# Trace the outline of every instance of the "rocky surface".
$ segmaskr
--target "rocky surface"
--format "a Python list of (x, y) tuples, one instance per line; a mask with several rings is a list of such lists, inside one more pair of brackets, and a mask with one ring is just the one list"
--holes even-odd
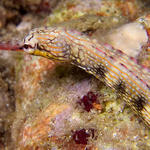
[[(45, 149), (60, 150), (81, 150), (85, 149), (90, 150), (106, 150), (110, 149), (121, 150), (125, 149), (146, 150), (150, 149), (150, 131), (122, 100), (117, 93), (90, 75), (78, 68), (70, 65), (56, 62), (43, 58), (34, 56), (30, 56), (24, 53), (18, 52), (12, 52), (0, 51), (0, 149), (10, 149), (27, 150), (36, 149), (41, 150)], [(19, 43), (31, 28), (46, 25), (64, 26), (68, 28), (72, 28), (80, 31), (88, 35), (92, 38), (98, 39), (103, 42), (103, 35), (111, 36), (114, 33), (112, 40), (105, 38), (106, 42), (114, 42), (116, 31), (122, 31), (121, 25), (134, 20), (149, 10), (150, 6), (148, 1), (132, 0), (127, 0), (126, 2), (114, 0), (110, 1), (95, 0), (93, 1), (87, 0), (83, 1), (77, 0), (73, 1), (67, 0), (60, 1), (56, 0), (51, 1), (45, 0), (34, 0), (30, 1), (26, 0), (16, 1), (12, 0), (6, 1), (2, 0), (0, 3), (0, 18), (0, 41), (4, 43), (9, 41), (14, 44)], [(149, 67), (149, 60), (148, 39), (146, 39), (147, 45), (145, 45), (138, 56), (139, 64)]]

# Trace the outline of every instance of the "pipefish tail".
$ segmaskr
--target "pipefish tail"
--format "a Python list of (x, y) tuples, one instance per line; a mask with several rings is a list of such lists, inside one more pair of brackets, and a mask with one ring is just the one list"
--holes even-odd
[(93, 40), (91, 40), (87, 37), (75, 31), (71, 30), (67, 30), (63, 28), (49, 27), (43, 27), (41, 28), (34, 29), (24, 38), (24, 43), (23, 50), (30, 54), (42, 56), (47, 58), (52, 59), (59, 61), (65, 61), (75, 65), (83, 69), (89, 73), (94, 75), (98, 79), (103, 81), (106, 85), (114, 89), (123, 96), (128, 105), (134, 110), (136, 114), (141, 117), (146, 124), (150, 127), (150, 87), (149, 83), (150, 79), (150, 74), (148, 70), (144, 69), (136, 63), (137, 62), (119, 50), (116, 50), (109, 46), (106, 47), (101, 45), (97, 42)]

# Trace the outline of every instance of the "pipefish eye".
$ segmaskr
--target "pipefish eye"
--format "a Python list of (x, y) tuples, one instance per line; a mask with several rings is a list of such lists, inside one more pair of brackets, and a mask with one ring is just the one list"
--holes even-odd
[(23, 50), (28, 53), (32, 54), (33, 53), (35, 48), (33, 47), (29, 44), (24, 44), (22, 47)]
[(34, 48), (32, 46), (28, 44), (24, 44), (23, 47), (23, 49)]
[(28, 49), (29, 46), (26, 44), (23, 46), (23, 48)]

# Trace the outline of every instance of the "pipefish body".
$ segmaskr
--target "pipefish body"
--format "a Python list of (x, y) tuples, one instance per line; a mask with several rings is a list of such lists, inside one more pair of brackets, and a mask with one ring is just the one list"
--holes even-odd
[(33, 29), (26, 37), (25, 36), (23, 50), (30, 54), (42, 56), (47, 58), (52, 59), (59, 61), (65, 61), (77, 66), (83, 69), (89, 73), (94, 75), (98, 79), (103, 81), (106, 85), (114, 89), (123, 96), (124, 99), (131, 107), (143, 120), (150, 128), (150, 74), (147, 70), (142, 68), (141, 66), (137, 65), (136, 61), (125, 54), (122, 51), (114, 49), (110, 46), (104, 46), (100, 45), (97, 41), (89, 39), (87, 36), (82, 35), (82, 34), (72, 30), (67, 30), (63, 28), (55, 27), (44, 27), (40, 28)]

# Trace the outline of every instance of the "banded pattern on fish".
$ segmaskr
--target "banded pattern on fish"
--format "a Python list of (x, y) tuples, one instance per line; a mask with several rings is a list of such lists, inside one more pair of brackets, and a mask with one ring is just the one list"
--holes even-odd
[(42, 28), (38, 28), (33, 30), (28, 34), (24, 40), (24, 50), (28, 53), (41, 56), (59, 61), (66, 61), (79, 67), (94, 75), (98, 79), (103, 81), (108, 86), (116, 90), (125, 97), (123, 98), (139, 116), (143, 119), (146, 124), (150, 127), (150, 75), (149, 71), (145, 69), (138, 65), (134, 59), (128, 56), (119, 50), (113, 49), (113, 47), (107, 45), (103, 46), (96, 41), (97, 40), (92, 40), (78, 32), (71, 30), (67, 30), (63, 28), (55, 27), (44, 27)]

